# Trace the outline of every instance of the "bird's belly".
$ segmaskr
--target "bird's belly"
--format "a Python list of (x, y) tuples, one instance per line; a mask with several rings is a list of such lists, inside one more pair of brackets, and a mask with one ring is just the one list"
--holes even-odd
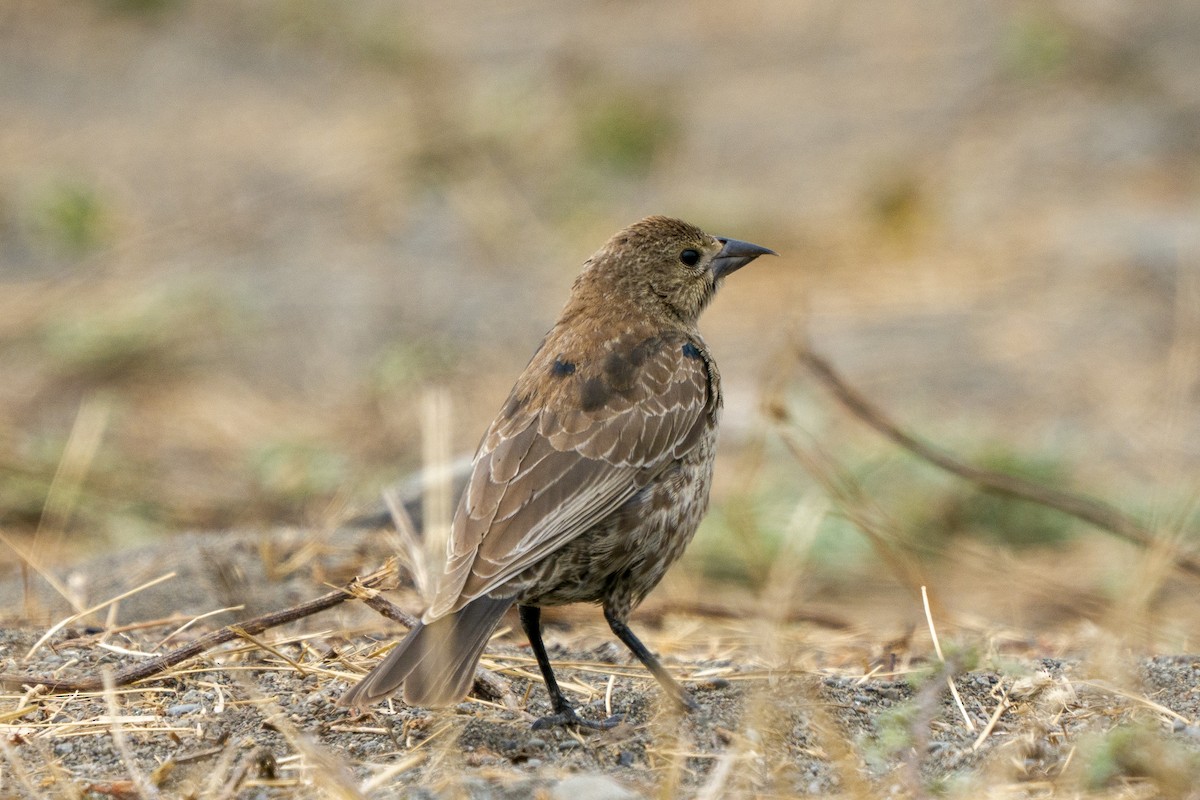
[(681, 555), (692, 538), (707, 508), (712, 472), (712, 459), (697, 452), (698, 457), (682, 460), (632, 498), (614, 513), (560, 549), (524, 571), (513, 583), (524, 588), (518, 593), (517, 602), (534, 605), (555, 605), (579, 602), (601, 602), (623, 617), (657, 585), (667, 570)]

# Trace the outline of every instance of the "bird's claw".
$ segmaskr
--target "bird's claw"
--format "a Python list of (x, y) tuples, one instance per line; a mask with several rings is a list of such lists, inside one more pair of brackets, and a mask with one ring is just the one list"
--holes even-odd
[(532, 730), (546, 730), (554, 727), (565, 726), (572, 726), (594, 730), (609, 730), (617, 726), (623, 719), (623, 715), (614, 715), (603, 720), (596, 721), (584, 719), (578, 716), (573, 707), (568, 706), (551, 715), (541, 717), (535, 720), (532, 725)]
[(673, 682), (669, 685), (663, 682), (663, 687), (666, 691), (667, 696), (672, 702), (675, 711), (682, 713), (695, 713), (702, 710), (701, 704), (695, 700), (691, 692), (679, 685)]

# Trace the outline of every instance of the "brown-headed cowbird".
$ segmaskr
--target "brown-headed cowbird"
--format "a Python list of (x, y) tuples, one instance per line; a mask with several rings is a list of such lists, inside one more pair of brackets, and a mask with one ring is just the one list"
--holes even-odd
[(558, 687), (541, 637), (540, 607), (579, 602), (600, 602), (610, 629), (652, 673), (673, 698), (688, 709), (695, 703), (626, 625), (630, 614), (684, 551), (707, 508), (722, 401), (719, 373), (696, 323), (724, 277), (771, 250), (734, 239), (714, 237), (682, 221), (654, 215), (617, 233), (585, 263), (562, 313), (530, 361), (477, 449), (471, 477), (454, 516), (445, 569), (431, 605), (419, 624), (368, 675), (341, 698), (341, 705), (361, 707), (386, 697), (403, 684), (405, 700), (411, 705), (436, 706), (459, 702), (469, 691), (480, 655), (503, 614), (515, 603), (547, 687), (555, 714), (537, 720), (535, 728), (564, 723), (604, 728), (616, 721), (592, 722), (579, 718)]

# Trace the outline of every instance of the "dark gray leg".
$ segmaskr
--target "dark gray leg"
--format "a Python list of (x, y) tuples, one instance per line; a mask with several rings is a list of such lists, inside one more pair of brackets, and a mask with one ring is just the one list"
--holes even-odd
[(604, 612), (606, 621), (612, 631), (630, 650), (654, 676), (663, 688), (684, 710), (695, 711), (700, 707), (686, 690), (668, 673), (658, 660), (642, 643), (623, 620), (619, 618), (606, 606)]
[(554, 714), (536, 719), (532, 726), (535, 731), (561, 725), (571, 725), (600, 730), (612, 728), (620, 722), (620, 717), (616, 716), (597, 722), (581, 719), (562, 693), (558, 685), (542, 640), (540, 622), (540, 608), (536, 606), (519, 605), (519, 614), (522, 626), (528, 638), (548, 691)]

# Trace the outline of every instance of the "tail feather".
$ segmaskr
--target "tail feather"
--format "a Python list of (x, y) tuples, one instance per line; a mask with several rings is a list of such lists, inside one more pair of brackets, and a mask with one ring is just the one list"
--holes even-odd
[(393, 694), (403, 684), (405, 701), (411, 705), (430, 707), (449, 705), (459, 701), (467, 695), (472, 684), (477, 663), (496, 625), (513, 602), (513, 598), (492, 598), (484, 596), (477, 599), (458, 611), (425, 624), (419, 624), (366, 676), (339, 699), (339, 705), (362, 708)]

